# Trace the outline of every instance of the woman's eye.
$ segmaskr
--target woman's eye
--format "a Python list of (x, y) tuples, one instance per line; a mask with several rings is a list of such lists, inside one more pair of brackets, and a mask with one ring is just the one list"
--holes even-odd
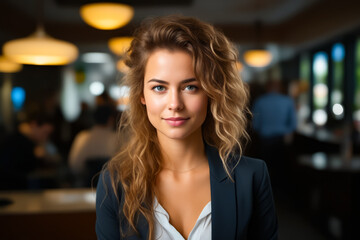
[(165, 87), (161, 86), (156, 86), (152, 88), (153, 90), (157, 92), (161, 92), (165, 90)]
[(193, 85), (189, 85), (185, 87), (185, 90), (190, 91), (195, 91), (199, 88), (198, 87)]

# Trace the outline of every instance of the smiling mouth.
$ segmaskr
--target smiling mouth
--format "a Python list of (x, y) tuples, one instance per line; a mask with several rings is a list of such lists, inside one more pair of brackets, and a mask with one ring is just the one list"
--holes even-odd
[(183, 125), (188, 119), (191, 119), (189, 118), (176, 117), (173, 117), (169, 118), (164, 118), (165, 121), (170, 125), (176, 127)]

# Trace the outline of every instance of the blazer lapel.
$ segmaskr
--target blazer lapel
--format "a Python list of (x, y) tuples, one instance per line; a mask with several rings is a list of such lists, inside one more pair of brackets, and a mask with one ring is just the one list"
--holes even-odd
[(224, 169), (219, 155), (216, 149), (205, 144), (206, 152), (209, 162), (210, 173), (211, 195), (211, 204), (212, 210), (211, 214), (212, 220), (212, 240), (219, 240), (226, 239), (228, 240), (235, 239), (236, 235), (237, 217), (236, 213), (237, 209), (235, 189), (235, 183), (230, 180), (227, 175)]
[[(217, 149), (205, 144), (206, 154), (209, 162), (211, 191), (211, 201), (212, 233), (212, 240), (231, 240), (236, 238), (237, 214), (237, 209), (235, 187), (235, 183), (229, 179), (224, 169)], [(140, 216), (137, 226), (140, 236), (133, 236), (128, 239), (145, 239), (148, 234), (148, 225), (144, 217)]]
[[(139, 234), (134, 233), (129, 236), (127, 236), (123, 239), (130, 240), (144, 240), (148, 239), (149, 227), (147, 222), (144, 216), (142, 215), (140, 215), (136, 226), (138, 233)], [(128, 225), (123, 224), (125, 225), (121, 226), (123, 227), (123, 231), (126, 232), (128, 231)]]

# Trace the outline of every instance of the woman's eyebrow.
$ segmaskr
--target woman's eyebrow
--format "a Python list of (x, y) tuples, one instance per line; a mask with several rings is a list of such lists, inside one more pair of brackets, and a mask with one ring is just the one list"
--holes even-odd
[(158, 83), (163, 84), (167, 84), (169, 83), (163, 80), (155, 79), (151, 79), (146, 82), (148, 83), (155, 82)]
[(194, 78), (188, 78), (190, 79), (186, 79), (181, 82), (182, 83), (188, 83), (196, 81), (196, 79)]
[[(154, 82), (162, 84), (164, 84), (168, 85), (169, 83), (166, 81), (158, 79), (151, 79), (146, 83)], [(194, 78), (191, 78), (187, 79), (183, 80), (182, 79), (181, 84), (188, 83), (196, 81), (196, 79)]]

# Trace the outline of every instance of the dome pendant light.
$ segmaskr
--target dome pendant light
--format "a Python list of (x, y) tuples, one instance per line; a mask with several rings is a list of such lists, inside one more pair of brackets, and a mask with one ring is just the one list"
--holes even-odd
[(256, 21), (255, 24), (255, 37), (256, 47), (248, 50), (243, 54), (243, 58), (246, 64), (251, 67), (255, 67), (260, 68), (265, 67), (269, 65), (273, 59), (272, 53), (268, 50), (263, 47), (260, 46), (260, 41), (261, 25), (260, 21)]
[(117, 37), (111, 38), (108, 42), (109, 49), (114, 53), (119, 56), (121, 56), (125, 54), (130, 47), (133, 37), (125, 36), (127, 37)]
[(84, 21), (89, 25), (95, 28), (103, 30), (111, 30), (116, 29), (122, 27), (128, 23), (132, 18), (134, 14), (133, 7), (125, 4), (116, 3), (112, 3), (108, 2), (104, 3), (98, 2), (100, 3), (92, 3), (83, 5), (80, 9), (80, 14)]
[(13, 61), (9, 60), (8, 58), (4, 56), (0, 56), (0, 72), (7, 73), (14, 73), (22, 70), (22, 65)]
[(4, 55), (13, 61), (19, 63), (23, 64), (40, 65), (63, 65), (68, 64), (72, 62), (77, 58), (78, 54), (78, 49), (74, 44), (64, 41), (53, 38), (47, 35), (42, 27), (39, 25), (36, 30), (33, 34), (25, 38), (18, 39), (12, 40), (4, 44), (3, 49)]
[(252, 67), (264, 67), (268, 65), (269, 65), (272, 60), (272, 54), (267, 50), (259, 48), (255, 49), (253, 49), (247, 50), (244, 54), (244, 59), (247, 65), (251, 66)]

